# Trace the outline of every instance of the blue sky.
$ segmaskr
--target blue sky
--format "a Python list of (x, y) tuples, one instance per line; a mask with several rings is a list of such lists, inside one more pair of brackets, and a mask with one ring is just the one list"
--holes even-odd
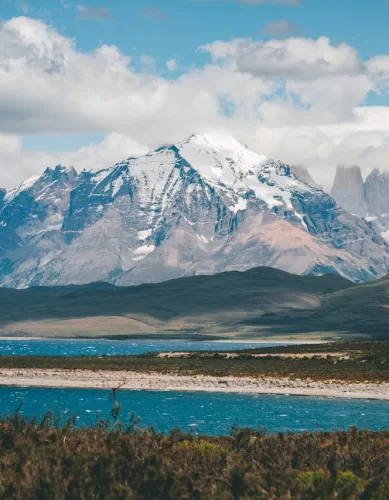
[[(231, 0), (169, 0), (152, 2), (141, 0), (113, 0), (109, 2), (102, 0), (80, 0), (80, 4), (65, 0), (32, 0), (26, 1), (2, 0), (1, 17), (5, 20), (24, 13), (52, 24), (61, 34), (75, 38), (79, 50), (88, 51), (95, 49), (101, 43), (117, 45), (123, 53), (133, 56), (135, 65), (141, 54), (148, 54), (157, 59), (159, 69), (162, 70), (167, 59), (176, 58), (182, 70), (193, 64), (202, 64), (206, 56), (196, 53), (197, 47), (215, 40), (229, 40), (235, 38), (267, 39), (266, 25), (285, 19), (293, 23), (301, 36), (314, 38), (327, 35), (334, 43), (345, 42), (357, 48), (364, 60), (378, 53), (389, 53), (389, 38), (386, 33), (389, 16), (389, 2), (385, 0), (305, 0), (301, 6), (293, 6), (277, 4), (249, 4)], [(81, 4), (91, 10), (106, 9), (107, 18), (99, 20), (80, 16), (77, 7)]]
[[(389, 124), (389, 111), (389, 38), (386, 34), (389, 9), (389, 0), (209, 0), (79, 0), (0, 0), (0, 43), (3, 29), (5, 44), (3, 59), (5, 76), (24, 68), (23, 85), (15, 90), (14, 105), (11, 82), (0, 97), (0, 157), (13, 166), (15, 180), (39, 169), (42, 162), (78, 162), (78, 167), (86, 168), (95, 163), (99, 165), (154, 147), (159, 142), (174, 140), (182, 134), (208, 127), (225, 130), (243, 139), (254, 149), (287, 161), (317, 163), (322, 170), (344, 160), (357, 161), (367, 168), (389, 155)], [(271, 77), (258, 73), (258, 58), (269, 57), (266, 43), (274, 40), (286, 40), (283, 48), (296, 68), (276, 68)], [(295, 54), (289, 46), (289, 37), (303, 40), (301, 51), (312, 50), (320, 67), (321, 49), (328, 74), (322, 74), (322, 66), (315, 75), (295, 76), (300, 64), (313, 64), (309, 55)], [(99, 79), (98, 63), (105, 75), (111, 72), (110, 65), (118, 64), (119, 90), (113, 90), (111, 96)], [(233, 47), (236, 39), (245, 39), (238, 55), (218, 57), (215, 42), (222, 40), (224, 49)], [(65, 61), (61, 77), (38, 72), (51, 56), (59, 66)], [(374, 75), (366, 65), (377, 56), (384, 56), (375, 64)], [(80, 74), (80, 54), (85, 54), (85, 75)], [(0, 171), (0, 183), (10, 184), (6, 173)], [(316, 41), (321, 37), (329, 38), (328, 47)], [(98, 51), (103, 46), (114, 46), (116, 51)], [(185, 110), (185, 124), (181, 123), (180, 110)], [(108, 79), (115, 88), (115, 77), (111, 74)], [(265, 42), (265, 52), (258, 46), (257, 42)], [(356, 53), (354, 64), (348, 64), (347, 53), (352, 60)], [(131, 58), (127, 71), (125, 57)], [(90, 96), (91, 104), (83, 109)], [(106, 104), (107, 117), (104, 121), (104, 108)], [(293, 139), (285, 143), (286, 134)], [(208, 44), (207, 51), (198, 49)], [(345, 51), (339, 44), (348, 44)], [(74, 96), (80, 94), (80, 103)]]

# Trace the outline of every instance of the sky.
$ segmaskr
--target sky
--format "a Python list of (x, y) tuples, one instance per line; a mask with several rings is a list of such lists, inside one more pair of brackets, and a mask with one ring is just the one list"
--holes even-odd
[(231, 134), (255, 151), (288, 163), (306, 165), (317, 182), (329, 187), (338, 164), (359, 164), (366, 175), (373, 167), (389, 171), (389, 38), (386, 34), (389, 15), (389, 0), (383, 0), (187, 0), (80, 0), (80, 4), (67, 0), (0, 0), (0, 186), (10, 189), (29, 177), (59, 163), (75, 166), (77, 170), (106, 168), (127, 157), (144, 153), (162, 144), (178, 142), (192, 134), (210, 132)]

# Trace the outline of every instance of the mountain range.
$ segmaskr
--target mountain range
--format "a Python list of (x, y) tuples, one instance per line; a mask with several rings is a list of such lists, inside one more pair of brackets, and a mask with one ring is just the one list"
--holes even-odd
[(157, 282), (187, 276), (212, 274), (233, 270), (242, 271), (258, 266), (267, 266), (302, 275), (337, 274), (354, 282), (364, 282), (384, 276), (389, 271), (389, 246), (376, 222), (365, 218), (363, 213), (346, 204), (336, 202), (341, 198), (335, 190), (332, 197), (314, 183), (306, 170), (300, 167), (292, 168), (283, 163), (255, 153), (231, 136), (195, 135), (177, 144), (163, 146), (141, 157), (131, 157), (107, 169), (77, 173), (75, 169), (61, 166), (46, 169), (42, 175), (30, 178), (15, 190), (0, 192), (0, 286), (8, 287), (54, 286), (102, 281), (123, 286)]

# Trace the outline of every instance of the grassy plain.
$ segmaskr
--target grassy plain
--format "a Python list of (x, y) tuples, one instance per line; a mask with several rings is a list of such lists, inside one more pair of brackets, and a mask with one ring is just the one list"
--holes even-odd
[(23, 369), (30, 368), (43, 369), (124, 371), (146, 373), (159, 373), (177, 375), (208, 375), (218, 377), (229, 376), (244, 377), (282, 377), (317, 380), (337, 380), (351, 382), (389, 382), (389, 342), (377, 341), (375, 342), (338, 342), (323, 344), (294, 345), (285, 347), (277, 347), (228, 352), (196, 352), (164, 354), (152, 353), (134, 356), (91, 356), (71, 357), (31, 356), (0, 356), (0, 369)]

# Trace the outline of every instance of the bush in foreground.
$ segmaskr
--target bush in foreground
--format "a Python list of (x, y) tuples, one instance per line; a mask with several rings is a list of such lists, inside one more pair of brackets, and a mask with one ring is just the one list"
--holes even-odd
[(101, 422), (94, 428), (76, 428), (72, 422), (60, 426), (49, 413), (42, 421), (30, 420), (17, 415), (0, 420), (0, 498), (29, 499), (189, 499), (331, 499), (387, 499), (389, 488), (389, 432), (360, 431), (354, 428), (346, 432), (266, 435), (262, 430), (233, 429), (230, 436), (220, 437), (202, 436), (198, 437), (175, 430), (168, 435), (159, 434), (151, 428), (139, 429), (135, 419), (127, 426)]

